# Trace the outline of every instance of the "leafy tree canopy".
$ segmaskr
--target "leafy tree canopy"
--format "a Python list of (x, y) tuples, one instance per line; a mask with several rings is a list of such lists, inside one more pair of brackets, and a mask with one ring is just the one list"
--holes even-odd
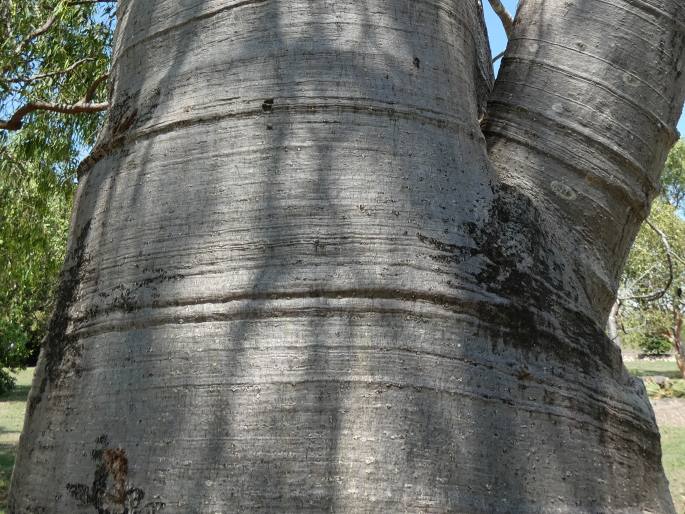
[(682, 192), (680, 188), (685, 184), (685, 146), (681, 140), (670, 153), (663, 179), (662, 195), (653, 205), (648, 222), (643, 225), (631, 250), (623, 277), (619, 296), (622, 300), (622, 323), (625, 334), (622, 340), (632, 346), (637, 346), (647, 353), (665, 353), (673, 349), (680, 350), (682, 335), (682, 319), (685, 308), (685, 297), (682, 292), (685, 287), (685, 221), (679, 213)]
[[(102, 115), (94, 114), (106, 109), (105, 80), (109, 59), (115, 3), (98, 1), (6, 0), (0, 2), (0, 143), (0, 369), (19, 367), (36, 354), (52, 307), (51, 303), (64, 253), (71, 203), (76, 180), (75, 171), (84, 149), (92, 146)], [(10, 383), (6, 371), (0, 374), (0, 391)]]
[(662, 193), (668, 202), (683, 214), (682, 211), (685, 207), (685, 140), (681, 139), (676, 144), (671, 151), (668, 157), (662, 177)]

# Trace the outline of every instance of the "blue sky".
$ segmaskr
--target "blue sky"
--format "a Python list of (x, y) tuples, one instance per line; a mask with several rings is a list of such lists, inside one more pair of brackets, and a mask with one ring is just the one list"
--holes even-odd
[[(506, 49), (507, 39), (500, 20), (490, 7), (488, 0), (482, 0), (484, 6), (491, 47), (494, 56)], [(513, 16), (516, 10), (517, 0), (501, 0)], [(681, 134), (685, 134), (685, 116), (682, 116), (678, 124), (678, 129)], [(497, 72), (499, 65), (499, 61), (495, 65), (495, 72)]]

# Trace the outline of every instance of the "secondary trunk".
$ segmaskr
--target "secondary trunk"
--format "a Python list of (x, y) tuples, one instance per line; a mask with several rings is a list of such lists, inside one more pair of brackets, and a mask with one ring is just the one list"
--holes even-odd
[(674, 512), (662, 470), (658, 431), (643, 387), (623, 369), (619, 351), (603, 333), (621, 264), (648, 204), (682, 104), (683, 11), (682, 0), (524, 1), (485, 124), (490, 151), (478, 123), (491, 83), (489, 52), (478, 0), (288, 0), (120, 0), (119, 27), (113, 54), (111, 114), (96, 150), (83, 166), (60, 297), (31, 393), (10, 496), (11, 512), (398, 512)]

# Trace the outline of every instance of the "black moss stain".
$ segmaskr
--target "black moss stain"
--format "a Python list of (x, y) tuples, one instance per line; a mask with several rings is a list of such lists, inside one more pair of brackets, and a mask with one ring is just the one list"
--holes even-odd
[(77, 298), (79, 286), (83, 277), (84, 266), (89, 262), (90, 258), (85, 250), (86, 241), (90, 230), (90, 220), (82, 228), (74, 246), (65, 260), (65, 265), (61, 273), (55, 306), (48, 328), (47, 334), (42, 343), (42, 351), (45, 357), (45, 371), (37, 390), (29, 398), (27, 406), (27, 417), (31, 418), (47, 387), (47, 382), (56, 383), (64, 370), (76, 368), (81, 349), (78, 345), (77, 338), (66, 333), (70, 320), (69, 310)]
[(139, 299), (142, 290), (146, 289), (150, 289), (150, 295), (154, 301), (161, 296), (157, 290), (157, 285), (171, 281), (178, 281), (185, 278), (184, 274), (171, 273), (161, 268), (148, 269), (144, 268), (141, 273), (154, 275), (129, 284), (120, 284), (112, 288), (110, 292), (105, 292), (101, 291), (98, 296), (103, 303), (99, 305), (95, 304), (89, 306), (79, 318), (74, 318), (74, 323), (80, 323), (89, 321), (100, 315), (105, 315), (117, 311), (129, 313), (133, 312), (143, 307)]
[(444, 242), (434, 238), (428, 237), (417, 232), (417, 237), (422, 243), (431, 247), (441, 252), (440, 254), (434, 254), (428, 255), (432, 260), (446, 264), (453, 263), (460, 263), (465, 261), (465, 260), (478, 254), (479, 250), (475, 248), (460, 246)]
[[(67, 262), (72, 262), (71, 266), (66, 267), (62, 273), (56, 304), (49, 326), (44, 348), (46, 359), (46, 370), (48, 378), (53, 382), (57, 380), (57, 376), (69, 357), (77, 357), (80, 352), (76, 346), (76, 337), (67, 334), (67, 330), (70, 319), (69, 310), (77, 298), (79, 286), (83, 278), (84, 266), (89, 262), (90, 258), (85, 250), (86, 240), (90, 230), (90, 220), (82, 228)], [(75, 365), (75, 360), (70, 363)]]
[[(467, 223), (462, 227), (474, 243), (474, 247), (465, 247), (443, 242), (417, 233), (418, 239), (427, 246), (440, 252), (429, 256), (432, 260), (445, 264), (458, 265), (475, 256), (480, 256), (485, 265), (475, 278), (484, 289), (510, 301), (505, 305), (479, 305), (474, 314), (494, 326), (506, 327), (506, 344), (523, 352), (532, 363), (542, 355), (553, 355), (560, 360), (587, 372), (598, 371), (601, 366), (610, 367), (618, 376), (622, 370), (620, 354), (594, 320), (569, 306), (568, 287), (563, 280), (565, 267), (553, 251), (560, 246), (553, 234), (545, 232), (542, 215), (530, 198), (510, 186), (504, 184), (492, 187), (494, 195), (486, 223), (480, 224)], [(528, 255), (527, 263), (522, 262), (521, 255)], [(563, 341), (559, 340), (559, 327), (563, 333)], [(493, 336), (493, 342), (501, 339)], [(576, 295), (570, 301), (578, 300)]]
[[(548, 234), (543, 231), (542, 216), (530, 198), (510, 186), (500, 185), (490, 210), (488, 223), (479, 228), (468, 223), (465, 228), (483, 254), (491, 264), (478, 274), (479, 281), (493, 291), (503, 296), (535, 307), (543, 311), (549, 307), (550, 291), (564, 291), (565, 287), (561, 278), (564, 268), (563, 264), (557, 262), (556, 256), (548, 249), (558, 247), (558, 243)], [(528, 255), (531, 260), (531, 266), (521, 267), (521, 255)]]
[(109, 448), (109, 441), (106, 435), (102, 435), (96, 441), (97, 447), (91, 451), (91, 457), (95, 464), (94, 477), (90, 486), (79, 483), (69, 483), (65, 486), (71, 497), (78, 501), (83, 506), (92, 506), (98, 514), (153, 514), (159, 512), (165, 508), (164, 502), (154, 501), (141, 505), (145, 495), (142, 489), (128, 486), (128, 460), (125, 450), (121, 448)]

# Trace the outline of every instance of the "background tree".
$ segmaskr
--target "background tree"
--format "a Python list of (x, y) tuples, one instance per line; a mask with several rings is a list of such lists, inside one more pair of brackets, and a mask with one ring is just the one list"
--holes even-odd
[(412, 0), (329, 1), (133, 0), (120, 3), (111, 74), (111, 107), (91, 157), (82, 166), (70, 241), (55, 310), (32, 390), (9, 502), (15, 512), (247, 511), (674, 512), (661, 467), (658, 432), (644, 390), (621, 366), (620, 353), (602, 332), (627, 252), (652, 199), (682, 105), (685, 12), (681, 2), (528, 0), (520, 5), (495, 90), (480, 2), (416, 2)]
[(667, 202), (671, 204), (681, 215), (685, 214), (682, 210), (685, 208), (685, 140), (680, 139), (674, 146), (668, 156), (662, 177), (662, 194)]
[(7, 0), (0, 3), (0, 130), (0, 167), (0, 392), (13, 383), (5, 368), (21, 367), (35, 360), (52, 307), (59, 270), (63, 261), (67, 229), (76, 182), (76, 168), (85, 148), (93, 145), (101, 117), (93, 114), (104, 109), (104, 77), (108, 66), (112, 31), (112, 4), (97, 2)]
[(685, 350), (682, 344), (682, 319), (685, 306), (682, 292), (685, 285), (685, 222), (680, 211), (682, 195), (681, 189), (685, 182), (685, 169), (682, 139), (674, 147), (667, 160), (663, 177), (661, 197), (653, 204), (648, 223), (643, 225), (630, 252), (619, 293), (621, 312), (622, 338), (628, 346), (639, 347), (646, 353), (661, 354), (675, 350), (678, 364), (685, 377)]

